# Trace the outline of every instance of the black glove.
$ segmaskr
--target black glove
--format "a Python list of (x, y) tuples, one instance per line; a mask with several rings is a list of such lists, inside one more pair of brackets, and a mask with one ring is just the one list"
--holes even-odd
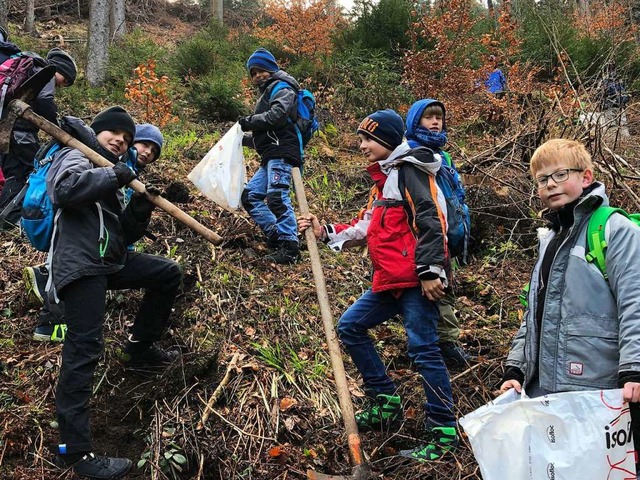
[(133, 180), (137, 178), (136, 174), (133, 171), (128, 165), (120, 161), (119, 160), (112, 168), (117, 178), (118, 184), (119, 187), (123, 187), (129, 183)]
[[(145, 193), (134, 192), (131, 199), (129, 207), (134, 218), (139, 222), (145, 222), (150, 218), (151, 214), (155, 208), (155, 204), (150, 201)], [(158, 188), (150, 184), (145, 186), (147, 192), (153, 195), (158, 195), (161, 193)]]
[(149, 183), (145, 185), (145, 187), (146, 191), (150, 194), (155, 196), (162, 195), (162, 191), (156, 186), (150, 183)]
[(243, 132), (251, 131), (251, 128), (247, 127), (251, 117), (250, 116), (248, 117), (239, 117), (237, 120)]

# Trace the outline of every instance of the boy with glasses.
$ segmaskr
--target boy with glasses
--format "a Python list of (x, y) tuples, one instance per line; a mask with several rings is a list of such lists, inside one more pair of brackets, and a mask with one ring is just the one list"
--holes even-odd
[(638, 425), (638, 403), (640, 399), (640, 283), (640, 229), (622, 214), (613, 214), (606, 223), (605, 236), (607, 243), (607, 279), (596, 265), (587, 261), (587, 228), (590, 216), (600, 207), (609, 205), (603, 183), (595, 182), (591, 157), (580, 142), (563, 139), (549, 140), (536, 150), (531, 160), (531, 172), (536, 182), (540, 199), (549, 210), (550, 229), (541, 229), (538, 258), (531, 277), (527, 311), (508, 356), (500, 392), (513, 388), (520, 392), (524, 386), (528, 396), (534, 397), (556, 392), (622, 388), (624, 401), (630, 402), (633, 434), (637, 449), (640, 432)]

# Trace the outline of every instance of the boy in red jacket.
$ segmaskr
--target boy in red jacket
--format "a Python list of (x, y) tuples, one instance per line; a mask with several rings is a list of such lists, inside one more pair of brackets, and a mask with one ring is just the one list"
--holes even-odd
[[(401, 455), (422, 461), (436, 460), (458, 444), (450, 380), (438, 346), (437, 324), (439, 317), (437, 302), (444, 295), (450, 279), (450, 262), (446, 241), (446, 224), (442, 198), (438, 198), (435, 177), (442, 160), (426, 147), (411, 149), (406, 143), (402, 144), (404, 125), (402, 118), (391, 109), (374, 112), (362, 121), (357, 131), (361, 142), (360, 149), (369, 163), (367, 169), (374, 182), (367, 206), (350, 224), (321, 225), (313, 214), (298, 219), (299, 229), (313, 228), (315, 236), (335, 251), (367, 243), (373, 266), (373, 285), (341, 317), (337, 327), (339, 336), (363, 378), (365, 391), (370, 400), (369, 407), (355, 415), (360, 430), (387, 428), (403, 419), (401, 400), (368, 334), (369, 330), (400, 314), (408, 337), (408, 353), (421, 376), (426, 397), (425, 408), (425, 443), (412, 450), (400, 451)], [(408, 211), (413, 214), (413, 222), (409, 222)]]

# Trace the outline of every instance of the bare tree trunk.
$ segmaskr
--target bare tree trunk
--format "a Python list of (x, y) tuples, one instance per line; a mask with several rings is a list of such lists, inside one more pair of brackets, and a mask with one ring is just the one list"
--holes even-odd
[(126, 31), (126, 15), (125, 0), (113, 0), (111, 7), (111, 20), (110, 27), (111, 41), (116, 40), (121, 38), (125, 35)]
[(10, 5), (10, 1), (8, 0), (0, 0), (0, 26), (4, 28), (4, 29), (8, 29), (8, 16)]
[(493, 0), (487, 0), (487, 4), (489, 16), (490, 18), (494, 18), (495, 16), (495, 11), (493, 3)]
[(26, 9), (25, 28), (26, 32), (30, 34), (35, 34), (35, 0), (27, 0), (26, 5)]
[(106, 79), (108, 60), (110, 3), (109, 0), (91, 0), (90, 7), (87, 68), (86, 73), (88, 82), (92, 86), (98, 86), (104, 83)]
[(213, 17), (214, 18), (218, 20), (222, 25), (223, 21), (223, 0), (211, 0), (211, 13)]

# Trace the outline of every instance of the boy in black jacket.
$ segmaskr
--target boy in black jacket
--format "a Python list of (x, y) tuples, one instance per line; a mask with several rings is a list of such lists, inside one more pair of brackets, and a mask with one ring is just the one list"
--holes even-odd
[[(299, 84), (294, 78), (279, 68), (273, 55), (264, 48), (259, 48), (248, 58), (247, 65), (253, 84), (258, 87), (260, 94), (254, 114), (238, 120), (243, 132), (251, 131), (253, 145), (261, 157), (261, 166), (247, 185), (242, 195), (242, 203), (244, 208), (258, 225), (266, 237), (267, 245), (275, 250), (267, 259), (279, 264), (288, 264), (295, 263), (299, 257), (299, 249), (297, 224), (290, 197), (290, 187), (292, 180), (292, 168), (302, 166), (302, 146), (292, 120), (296, 113)], [(287, 88), (281, 88), (272, 94), (275, 86), (283, 81)]]
[(118, 158), (131, 146), (135, 133), (135, 123), (122, 107), (112, 107), (98, 114), (89, 128), (79, 127), (81, 141), (115, 164), (112, 168), (95, 167), (81, 151), (65, 147), (55, 154), (47, 178), (47, 191), (59, 213), (54, 234), (51, 274), (58, 296), (64, 301), (67, 332), (62, 352), (62, 363), (56, 394), (56, 403), (60, 434), (59, 459), (62, 466), (72, 466), (77, 474), (96, 479), (121, 478), (132, 466), (130, 459), (95, 456), (92, 452), (89, 411), (93, 374), (104, 349), (103, 332), (106, 290), (144, 288), (145, 292), (141, 306), (124, 349), (123, 360), (127, 365), (138, 367), (159, 367), (168, 365), (178, 357), (177, 352), (167, 352), (154, 345), (165, 329), (181, 280), (181, 269), (176, 262), (159, 256), (127, 251), (127, 246), (140, 238), (147, 227), (154, 205), (142, 194), (135, 193), (128, 205), (123, 209), (120, 189), (136, 178), (135, 173)]
[[(1, 157), (0, 166), (6, 179), (6, 183), (0, 195), (0, 229), (10, 229), (17, 225), (21, 216), (21, 203), (11, 202), (21, 191), (34, 167), (34, 158), (40, 147), (38, 136), (38, 127), (26, 120), (19, 118), (15, 123), (10, 140), (9, 152)], [(33, 111), (53, 123), (57, 124), (57, 106), (54, 100), (55, 88), (71, 86), (75, 81), (77, 74), (77, 67), (73, 58), (66, 52), (58, 48), (53, 48), (48, 52), (46, 62), (57, 70), (54, 76), (43, 88), (34, 100), (30, 103)], [(0, 52), (4, 52), (3, 56), (9, 54), (14, 54), (20, 51), (13, 43), (0, 41)]]

